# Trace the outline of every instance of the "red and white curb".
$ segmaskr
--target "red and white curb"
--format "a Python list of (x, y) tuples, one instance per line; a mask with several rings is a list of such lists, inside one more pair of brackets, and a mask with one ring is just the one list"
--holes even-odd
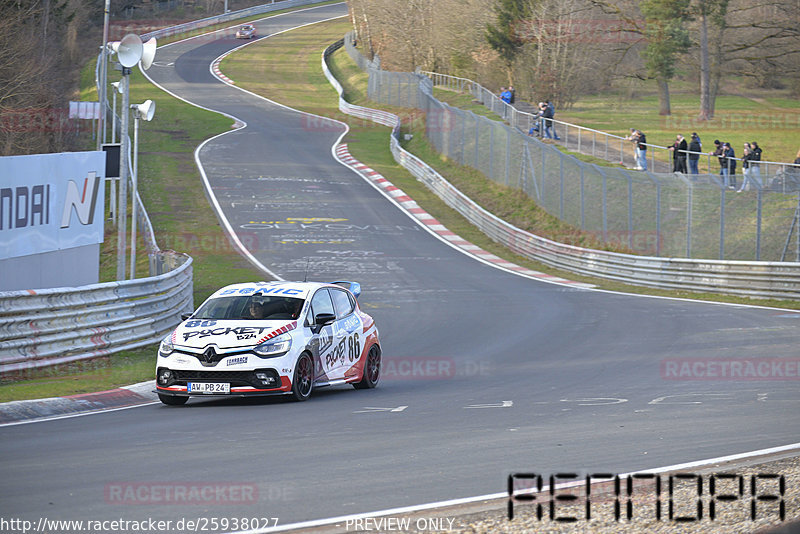
[(383, 191), (397, 203), (405, 211), (435, 234), (455, 247), (470, 255), (503, 269), (528, 277), (549, 282), (584, 288), (594, 288), (594, 285), (565, 279), (552, 275), (532, 270), (499, 257), (467, 241), (448, 229), (422, 208), (410, 197), (403, 191), (395, 186), (379, 173), (352, 157), (349, 152), (347, 144), (339, 144), (335, 150), (337, 158)]
[(235, 82), (222, 73), (219, 66), (221, 61), (222, 57), (220, 57), (212, 64), (211, 69), (215, 76), (216, 76), (220, 79), (226, 83), (230, 85), (235, 85)]

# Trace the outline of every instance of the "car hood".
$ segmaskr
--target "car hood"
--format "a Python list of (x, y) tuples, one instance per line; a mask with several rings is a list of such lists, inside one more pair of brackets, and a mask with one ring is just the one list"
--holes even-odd
[(172, 343), (177, 347), (200, 350), (212, 344), (221, 349), (231, 349), (252, 347), (297, 327), (297, 320), (203, 320), (189, 319), (177, 327), (172, 334)]

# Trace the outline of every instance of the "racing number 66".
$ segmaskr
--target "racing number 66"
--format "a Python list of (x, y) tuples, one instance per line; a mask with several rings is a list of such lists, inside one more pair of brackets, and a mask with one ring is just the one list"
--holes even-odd
[(359, 338), (359, 334), (356, 332), (350, 337), (348, 337), (348, 357), (350, 362), (357, 360), (360, 355), (361, 351)]

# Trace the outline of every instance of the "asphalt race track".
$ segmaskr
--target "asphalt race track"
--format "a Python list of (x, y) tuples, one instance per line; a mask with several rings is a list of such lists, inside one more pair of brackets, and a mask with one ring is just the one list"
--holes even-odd
[[(292, 403), (279, 399), (192, 400), (183, 408), (150, 405), (116, 412), (1, 428), (0, 516), (30, 519), (178, 519), (206, 517), (270, 517), (286, 523), (501, 492), (510, 472), (627, 472), (791, 444), (800, 436), (798, 375), (788, 380), (673, 380), (667, 375), (669, 359), (712, 358), (728, 361), (748, 358), (797, 359), (800, 336), (800, 314), (786, 311), (613, 294), (545, 283), (506, 273), (465, 256), (432, 236), (331, 155), (331, 147), (344, 130), (340, 125), (299, 114), (221, 83), (209, 73), (209, 63), (243, 41), (205, 37), (160, 48), (150, 75), (161, 86), (189, 101), (242, 119), (248, 126), (214, 139), (200, 150), (200, 158), (225, 217), (258, 260), (284, 279), (303, 279), (326, 280), (353, 279), (363, 283), (362, 306), (377, 319), (383, 343), (385, 378), (376, 390), (357, 391), (347, 386), (317, 391), (307, 403)], [(224, 491), (198, 504), (149, 491), (128, 502), (120, 497), (127, 488), (177, 485), (246, 488), (244, 499)], [(255, 23), (260, 36), (347, 13), (344, 4), (307, 10)]]

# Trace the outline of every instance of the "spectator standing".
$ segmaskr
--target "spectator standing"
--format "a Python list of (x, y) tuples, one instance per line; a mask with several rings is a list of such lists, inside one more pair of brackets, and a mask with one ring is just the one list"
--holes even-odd
[(636, 160), (636, 170), (647, 170), (646, 151), (646, 137), (644, 133), (634, 128), (630, 128), (630, 135), (625, 138), (627, 140), (631, 140), (634, 145)]
[(719, 175), (723, 177), (723, 186), (726, 187), (728, 186), (728, 177), (727, 173), (728, 169), (727, 165), (727, 161), (724, 155), (725, 151), (724, 145), (718, 140), (714, 140), (715, 150), (714, 152), (709, 153), (709, 155), (718, 157), (718, 159), (720, 166), (720, 170)]
[(546, 138), (549, 131), (553, 139), (560, 140), (560, 138), (556, 133), (554, 121), (553, 122), (555, 111), (554, 105), (550, 101), (546, 101), (546, 105), (545, 112), (544, 116), (546, 120), (545, 131)]
[(677, 134), (676, 139), (672, 147), (668, 148), (673, 152), (673, 172), (687, 174), (686, 163), (686, 157), (687, 143), (685, 139), (681, 134)]
[(744, 143), (743, 154), (741, 159), (742, 163), (742, 167), (743, 181), (742, 186), (736, 192), (741, 192), (745, 190), (750, 188), (750, 163), (752, 156), (749, 143)]
[(736, 165), (735, 152), (730, 143), (725, 141), (724, 145), (724, 155), (726, 162), (727, 177), (729, 181), (729, 187), (736, 190)]
[(688, 146), (689, 153), (688, 158), (689, 170), (692, 175), (699, 175), (698, 164), (699, 157), (702, 150), (701, 140), (696, 132), (692, 134), (691, 141)]
[(500, 96), (501, 100), (507, 104), (510, 104), (511, 96), (511, 92), (507, 89), (503, 87), (501, 90)]
[(513, 87), (514, 86), (509, 86), (508, 91), (510, 94), (509, 102), (508, 103), (513, 105), (515, 102), (515, 91)]
[(750, 175), (753, 181), (758, 187), (762, 187), (760, 172), (760, 165), (762, 150), (755, 141), (750, 143), (752, 158), (750, 162)]

